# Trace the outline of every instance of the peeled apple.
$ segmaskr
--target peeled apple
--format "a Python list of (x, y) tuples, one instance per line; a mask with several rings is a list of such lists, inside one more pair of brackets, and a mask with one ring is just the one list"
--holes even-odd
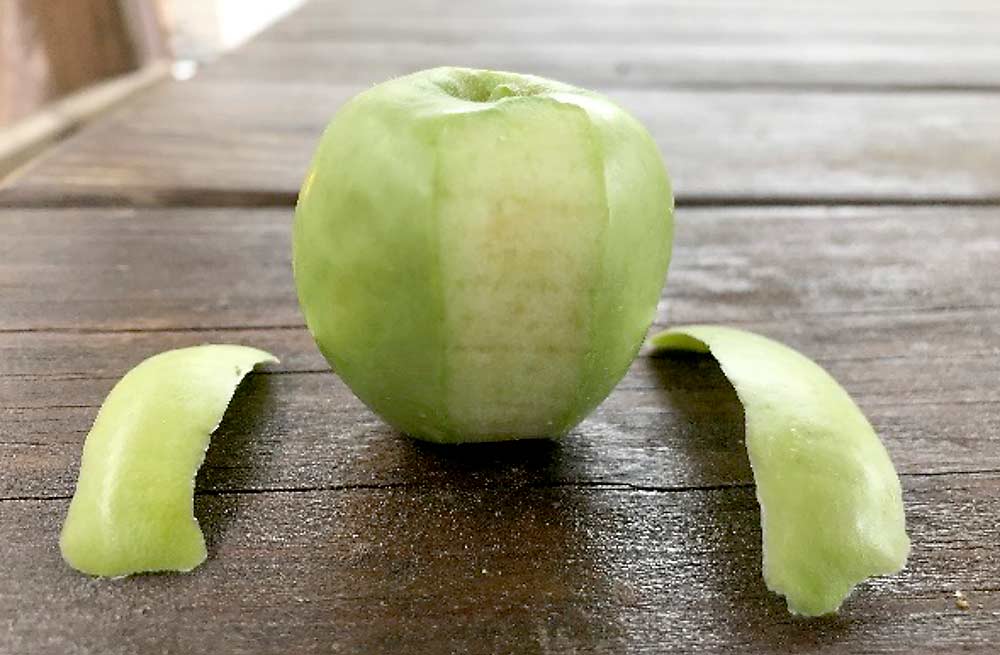
[(400, 431), (420, 439), (452, 443), (560, 436), (568, 431), (598, 405), (625, 373), (640, 346), (653, 317), (671, 255), (673, 202), (670, 184), (656, 144), (640, 123), (605, 97), (565, 84), (527, 75), (460, 68), (436, 68), (386, 82), (357, 95), (337, 113), (323, 135), (298, 199), (293, 236), (293, 266), (300, 303), (313, 338), (336, 372), (363, 402)]

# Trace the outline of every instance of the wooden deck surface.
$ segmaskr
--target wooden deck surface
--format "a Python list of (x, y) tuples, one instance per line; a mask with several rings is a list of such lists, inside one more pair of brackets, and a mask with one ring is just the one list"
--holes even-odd
[[(0, 631), (0, 654), (78, 653), (997, 653), (1000, 642), (1000, 70), (1000, 4), (984, 1), (772, 2), (764, 0), (346, 1), (315, 1), (187, 82), (164, 83), (61, 143), (0, 187)], [(796, 347), (832, 371), (870, 418), (900, 471), (913, 552), (904, 573), (863, 583), (837, 616), (808, 621), (792, 617), (761, 580), (759, 512), (743, 443), (742, 408), (718, 368), (708, 357), (641, 355), (608, 400), (564, 441), (449, 448), (416, 443), (385, 427), (329, 370), (304, 328), (292, 285), (289, 247), (292, 203), (319, 133), (336, 108), (353, 93), (389, 76), (440, 64), (486, 66), (549, 75), (606, 92), (648, 124), (672, 172), (678, 199), (675, 255), (656, 325), (714, 321), (756, 330)], [(103, 581), (76, 574), (61, 561), (56, 541), (76, 479), (81, 444), (106, 393), (129, 368), (156, 351), (205, 342), (238, 342), (270, 349), (283, 361), (242, 385), (198, 475), (195, 510), (209, 540), (209, 560), (192, 573)]]

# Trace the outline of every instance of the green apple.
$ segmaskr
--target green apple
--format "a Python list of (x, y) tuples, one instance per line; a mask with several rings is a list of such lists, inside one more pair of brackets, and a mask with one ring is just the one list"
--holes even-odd
[(673, 200), (669, 181), (656, 145), (643, 126), (621, 108), (595, 93), (538, 77), (495, 71), (442, 67), (391, 80), (354, 97), (336, 114), (323, 136), (299, 196), (295, 217), (293, 259), (298, 296), (309, 328), (323, 354), (358, 397), (394, 427), (416, 438), (450, 443), (562, 436), (600, 403), (628, 369), (654, 316), (671, 253)]

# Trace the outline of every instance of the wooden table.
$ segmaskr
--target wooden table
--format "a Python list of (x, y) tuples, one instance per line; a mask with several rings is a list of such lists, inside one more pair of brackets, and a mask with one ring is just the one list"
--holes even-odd
[[(188, 82), (165, 83), (54, 148), (0, 192), (0, 653), (798, 653), (997, 653), (1000, 631), (1000, 5), (991, 1), (581, 0), (314, 2)], [(340, 103), (365, 85), (438, 63), (526, 70), (603, 90), (641, 118), (658, 140), (675, 180), (678, 202), (675, 257), (656, 325), (717, 321), (760, 331), (810, 354), (838, 377), (871, 419), (900, 470), (913, 551), (904, 573), (864, 583), (836, 617), (795, 619), (761, 581), (759, 513), (744, 449), (741, 408), (717, 366), (708, 357), (639, 357), (610, 399), (564, 441), (447, 448), (415, 443), (385, 427), (330, 373), (303, 326), (290, 277), (291, 204), (321, 129)], [(198, 476), (195, 509), (209, 540), (210, 559), (192, 574), (95, 581), (71, 571), (60, 559), (56, 540), (75, 481), (81, 445), (104, 395), (124, 372), (147, 356), (171, 347), (219, 341), (258, 345), (279, 354), (283, 363), (242, 386)]]

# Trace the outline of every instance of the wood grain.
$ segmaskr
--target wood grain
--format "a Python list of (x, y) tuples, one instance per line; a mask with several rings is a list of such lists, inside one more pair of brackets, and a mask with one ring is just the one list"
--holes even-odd
[[(83, 441), (101, 404), (115, 382), (137, 362), (162, 350), (208, 342), (239, 343), (267, 348), (283, 359), (282, 365), (252, 377), (241, 389), (228, 420), (217, 435), (206, 466), (204, 488), (211, 491), (303, 489), (381, 484), (428, 484), (442, 481), (422, 473), (419, 463), (446, 449), (414, 447), (365, 408), (325, 366), (304, 330), (293, 333), (269, 331), (78, 335), (0, 335), (0, 353), (16, 355), (0, 369), (0, 499), (67, 496), (72, 493)], [(680, 488), (747, 484), (752, 480), (742, 442), (742, 411), (732, 391), (711, 359), (690, 357), (640, 358), (607, 401), (557, 448), (574, 464), (558, 470), (535, 471), (561, 483), (596, 482), (660, 488)], [(903, 475), (1000, 471), (1000, 395), (990, 382), (1000, 375), (997, 358), (965, 355), (950, 347), (932, 356), (858, 357), (821, 354), (823, 333), (797, 338), (763, 323), (749, 327), (786, 340), (810, 354), (835, 375), (866, 412)], [(504, 446), (463, 451), (491, 453), (502, 462)]]
[[(519, 474), (514, 471), (572, 466), (567, 453), (526, 443), (510, 445), (504, 461), (443, 453), (401, 466), (441, 472), (442, 483), (430, 486), (320, 490), (267, 494), (202, 494), (195, 506), (209, 537), (210, 559), (192, 574), (147, 576), (119, 581), (93, 581), (70, 570), (60, 561), (55, 538), (66, 509), (66, 500), (0, 502), (0, 551), (7, 574), (0, 579), (1, 651), (7, 653), (261, 652), (318, 653), (481, 653), (844, 652), (889, 653), (994, 652), (1000, 606), (997, 550), (1000, 477), (992, 475), (906, 479), (904, 493), (914, 550), (903, 574), (865, 583), (836, 617), (804, 622), (789, 616), (781, 599), (767, 592), (760, 577), (758, 512), (751, 488), (661, 491), (551, 483), (546, 475)], [(971, 607), (963, 612), (954, 606), (956, 589), (966, 594)]]
[(993, 27), (1000, 23), (1000, 7), (985, 0), (958, 3), (850, 2), (744, 2), (562, 1), (542, 3), (510, 0), (486, 3), (414, 2), (402, 7), (393, 0), (360, 3), (313, 2), (237, 54), (220, 61), (208, 75), (227, 80), (252, 72), (256, 78), (287, 79), (287, 70), (295, 70), (297, 79), (367, 82), (437, 65), (459, 65), (529, 71), (592, 86), (747, 85), (825, 87), (996, 87), (1000, 79), (1000, 49)]
[[(220, 451), (222, 471), (239, 471), (243, 461), (274, 462), (275, 469), (262, 480), (253, 469), (223, 480), (220, 488), (273, 488), (394, 482), (400, 456), (398, 440), (326, 370), (301, 323), (290, 273), (288, 212), (265, 210), (26, 210), (0, 214), (4, 232), (13, 235), (0, 266), (5, 293), (0, 320), (0, 442), (7, 472), (0, 476), (0, 497), (70, 494), (80, 445), (96, 409), (117, 378), (137, 362), (163, 349), (212, 341), (247, 343), (270, 349), (284, 361), (274, 374), (248, 392), (269, 401), (250, 429), (260, 440)], [(657, 323), (724, 322), (762, 331), (819, 359), (855, 395), (889, 445), (903, 472), (1000, 471), (997, 352), (1000, 347), (1000, 287), (991, 272), (1000, 257), (997, 209), (884, 209), (687, 210), (679, 213), (675, 259)], [(670, 457), (696, 428), (663, 392), (705, 365), (642, 358), (609, 401), (574, 434), (593, 442), (579, 458), (591, 467), (567, 473), (569, 479), (616, 479), (639, 485), (670, 486), (745, 484), (750, 477), (740, 445), (714, 451), (715, 466), (694, 470)], [(724, 401), (738, 424), (739, 409), (724, 382), (708, 394), (701, 388), (673, 390), (698, 402), (698, 425), (715, 426), (710, 414)], [(710, 451), (732, 429), (722, 429), (704, 443)], [(333, 439), (337, 447), (316, 450), (319, 438)]]
[(211, 326), (302, 326), (291, 278), (290, 211), (211, 211), (193, 210), (140, 212), (127, 210), (16, 211), (3, 213), (4, 250), (0, 265), (0, 279), (5, 289), (0, 329), (21, 330), (41, 327), (72, 329), (157, 329), (167, 327), (193, 328)]
[[(817, 203), (919, 201), (1000, 202), (1000, 158), (994, 145), (1000, 138), (1000, 95), (959, 93), (814, 93), (762, 91), (641, 91), (609, 88), (610, 96), (639, 118), (655, 136), (670, 170), (679, 203)], [(362, 86), (249, 81), (222, 82), (205, 79), (163, 86), (62, 144), (0, 189), (0, 204), (9, 206), (90, 204), (292, 206), (323, 127), (341, 104)]]
[[(1000, 286), (994, 273), (1000, 257), (1000, 212), (995, 208), (886, 208), (754, 208), (684, 209), (678, 212), (673, 265), (657, 322), (759, 322), (852, 320), (872, 328), (945, 322), (958, 335), (968, 328), (968, 316), (975, 316), (982, 337), (996, 337), (995, 317), (1000, 309)], [(70, 331), (217, 328), (294, 327), (303, 325), (291, 278), (291, 210), (213, 209), (112, 209), (46, 210), (0, 210), (0, 285), (3, 289), (0, 331), (55, 329)], [(937, 344), (931, 341), (914, 344), (885, 344), (894, 354), (910, 347), (928, 352)]]
[(852, 0), (831, 3), (820, 0), (800, 2), (778, 2), (771, 0), (609, 0), (537, 3), (524, 0), (501, 0), (487, 4), (474, 2), (454, 3), (445, 0), (410, 2), (404, 12), (390, 0), (375, 0), (365, 3), (311, 2), (257, 37), (257, 44), (307, 42), (407, 40), (454, 43), (469, 43), (492, 40), (514, 43), (618, 43), (640, 40), (678, 40), (687, 44), (710, 42), (754, 43), (779, 40), (807, 45), (817, 42), (838, 42), (846, 45), (875, 41), (915, 47), (920, 39), (929, 50), (945, 45), (986, 43), (993, 35), (990, 19), (1000, 12), (990, 0), (966, 0), (954, 2), (883, 0), (877, 3)]
[(154, 84), (163, 82), (169, 76), (170, 66), (164, 62), (157, 62), (136, 71), (94, 84), (85, 89), (49, 103), (44, 108), (34, 112), (31, 116), (8, 127), (0, 126), (0, 180), (79, 129), (83, 125), (121, 103), (127, 102), (130, 97)]
[(234, 79), (253, 71), (256, 80), (281, 81), (289, 68), (303, 72), (295, 76), (300, 81), (319, 82), (368, 83), (438, 66), (462, 66), (533, 73), (590, 87), (663, 88), (673, 86), (714, 87), (800, 87), (823, 90), (839, 88), (952, 89), (992, 90), (1000, 86), (1000, 47), (995, 42), (966, 50), (960, 43), (950, 47), (954, 56), (941, 58), (922, 48), (898, 48), (872, 43), (833, 47), (815, 43), (811, 47), (774, 41), (753, 45), (710, 44), (701, 46), (652, 40), (642, 42), (628, 41), (600, 47), (590, 43), (534, 43), (525, 47), (489, 41), (466, 44), (395, 40), (380, 42), (314, 42), (262, 43), (242, 51), (239, 58), (222, 58), (211, 69), (214, 79)]

